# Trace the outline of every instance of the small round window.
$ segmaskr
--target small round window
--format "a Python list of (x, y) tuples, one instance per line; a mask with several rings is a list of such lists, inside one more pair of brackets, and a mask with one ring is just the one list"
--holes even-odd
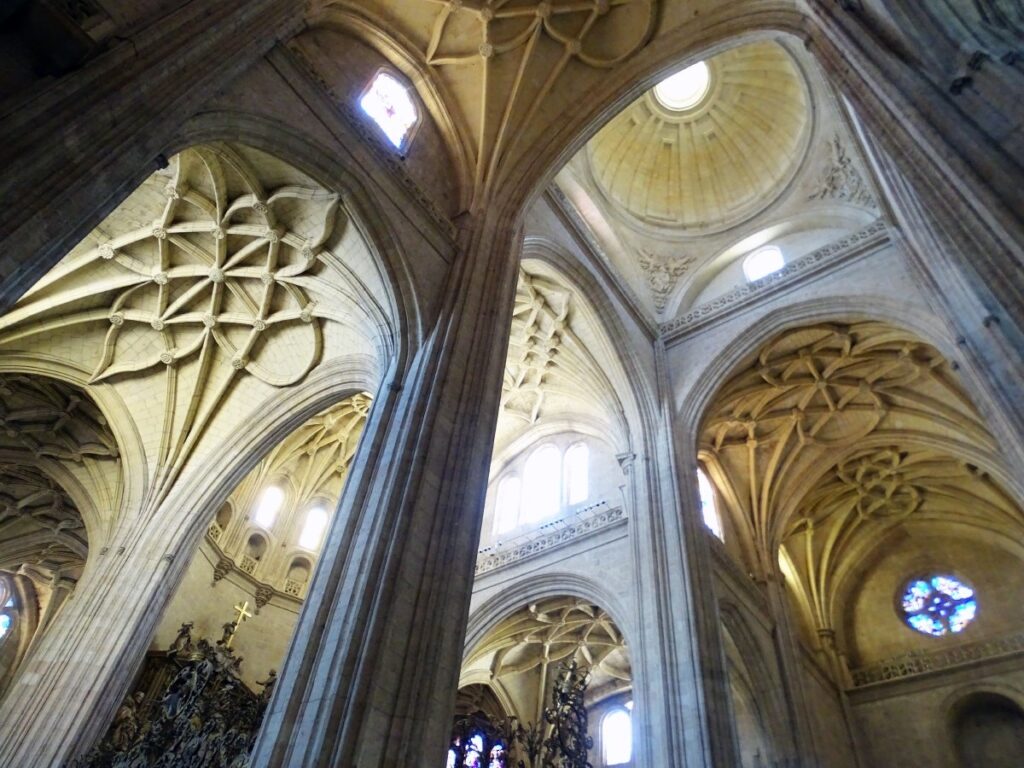
[(684, 111), (696, 107), (704, 98), (710, 88), (711, 74), (708, 66), (705, 62), (701, 61), (674, 74), (654, 86), (654, 95), (662, 106), (672, 111)]
[(946, 575), (934, 575), (926, 578), (916, 578), (909, 581), (902, 592), (901, 605), (904, 619), (909, 626), (918, 632), (937, 637), (962, 632), (976, 617), (978, 607), (974, 590), (954, 577)]

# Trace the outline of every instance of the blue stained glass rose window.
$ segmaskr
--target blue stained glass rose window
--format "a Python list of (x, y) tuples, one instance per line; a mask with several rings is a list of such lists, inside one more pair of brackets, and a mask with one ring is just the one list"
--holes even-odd
[(901, 603), (905, 621), (912, 628), (922, 633), (937, 637), (961, 632), (975, 619), (978, 607), (974, 590), (957, 579), (946, 575), (934, 575), (927, 578), (912, 579), (905, 587), (901, 599)]

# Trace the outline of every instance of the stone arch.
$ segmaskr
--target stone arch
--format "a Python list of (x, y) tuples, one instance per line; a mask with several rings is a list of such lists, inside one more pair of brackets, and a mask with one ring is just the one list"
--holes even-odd
[[(961, 695), (949, 710), (949, 737), (960, 768), (1009, 768), (1017, 764), (1024, 744), (1024, 709), (1017, 698), (991, 689), (979, 689)], [(971, 733), (982, 723), (977, 722), (979, 718), (987, 725), (986, 732), (982, 734)], [(992, 723), (994, 715), (996, 722)]]
[(464, 646), (464, 659), (501, 620), (528, 604), (545, 598), (561, 596), (574, 597), (590, 601), (604, 609), (620, 629), (631, 647), (635, 647), (630, 639), (636, 637), (635, 622), (632, 612), (628, 611), (620, 599), (598, 582), (576, 574), (555, 572), (540, 574), (523, 580), (485, 601), (470, 615)]
[(105, 384), (90, 384), (87, 372), (56, 359), (28, 353), (0, 354), (0, 374), (19, 374), (53, 380), (69, 385), (82, 392), (102, 414), (117, 446), (119, 461), (122, 467), (120, 480), (122, 489), (120, 509), (111, 509), (111, 519), (103, 521), (96, 515), (91, 498), (80, 483), (59, 467), (59, 462), (49, 461), (49, 470), (79, 504), (90, 540), (99, 547), (112, 536), (123, 510), (138, 508), (147, 491), (146, 453), (138, 426), (115, 388)]

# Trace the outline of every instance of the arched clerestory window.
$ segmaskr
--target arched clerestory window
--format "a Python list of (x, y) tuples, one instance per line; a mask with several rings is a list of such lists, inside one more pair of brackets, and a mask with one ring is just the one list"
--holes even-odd
[(518, 525), (521, 502), (522, 485), (519, 476), (505, 476), (498, 484), (495, 506), (495, 533), (501, 534), (513, 529)]
[(576, 443), (567, 450), (564, 459), (564, 480), (566, 500), (569, 505), (578, 504), (586, 501), (589, 496), (589, 447), (584, 443)]
[(256, 524), (263, 528), (268, 530), (272, 528), (284, 501), (284, 492), (279, 486), (268, 486), (260, 496), (253, 519)]
[(631, 712), (625, 707), (617, 707), (605, 715), (601, 722), (601, 735), (602, 755), (605, 766), (615, 766), (628, 764), (632, 757), (632, 731)]
[(317, 505), (308, 510), (298, 541), (299, 546), (312, 551), (320, 548), (328, 524), (329, 518), (327, 510), (321, 505)]
[(764, 246), (750, 253), (743, 261), (743, 271), (748, 281), (753, 282), (781, 270), (786, 264), (781, 250), (775, 246)]
[(552, 444), (548, 443), (537, 448), (527, 460), (524, 468), (521, 522), (536, 522), (557, 515), (561, 506), (561, 455), (559, 449)]
[(720, 540), (724, 540), (724, 533), (721, 518), (717, 508), (716, 494), (713, 486), (703, 469), (698, 468), (697, 473), (698, 485), (704, 524)]

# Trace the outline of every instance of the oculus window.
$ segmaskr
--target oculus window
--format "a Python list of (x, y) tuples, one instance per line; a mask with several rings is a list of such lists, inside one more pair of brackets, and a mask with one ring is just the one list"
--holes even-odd
[(626, 708), (617, 708), (606, 715), (601, 722), (601, 740), (603, 761), (606, 766), (614, 766), (627, 764), (631, 761), (632, 745), (632, 728), (630, 711)]
[(743, 262), (743, 269), (746, 279), (751, 282), (761, 279), (782, 269), (786, 263), (781, 251), (777, 246), (764, 246), (750, 253)]
[(720, 540), (724, 541), (724, 534), (721, 519), (717, 509), (716, 495), (713, 487), (705, 472), (698, 468), (697, 473), (698, 485), (703, 521), (707, 528)]
[(691, 109), (700, 104), (710, 89), (711, 77), (708, 65), (703, 61), (697, 63), (670, 76), (656, 85), (653, 90), (657, 101), (665, 108), (672, 111), (683, 111)]
[(961, 632), (975, 619), (978, 608), (974, 590), (954, 577), (946, 575), (933, 575), (926, 578), (916, 578), (909, 581), (903, 589), (900, 601), (904, 621), (913, 629), (924, 634), (937, 637)]
[(254, 522), (261, 527), (268, 529), (272, 528), (276, 519), (278, 513), (284, 501), (284, 492), (278, 486), (269, 486), (264, 491), (260, 497), (254, 516)]
[(392, 74), (382, 71), (376, 75), (360, 99), (360, 107), (378, 126), (392, 144), (399, 150), (405, 149), (419, 118), (419, 114), (408, 87)]

